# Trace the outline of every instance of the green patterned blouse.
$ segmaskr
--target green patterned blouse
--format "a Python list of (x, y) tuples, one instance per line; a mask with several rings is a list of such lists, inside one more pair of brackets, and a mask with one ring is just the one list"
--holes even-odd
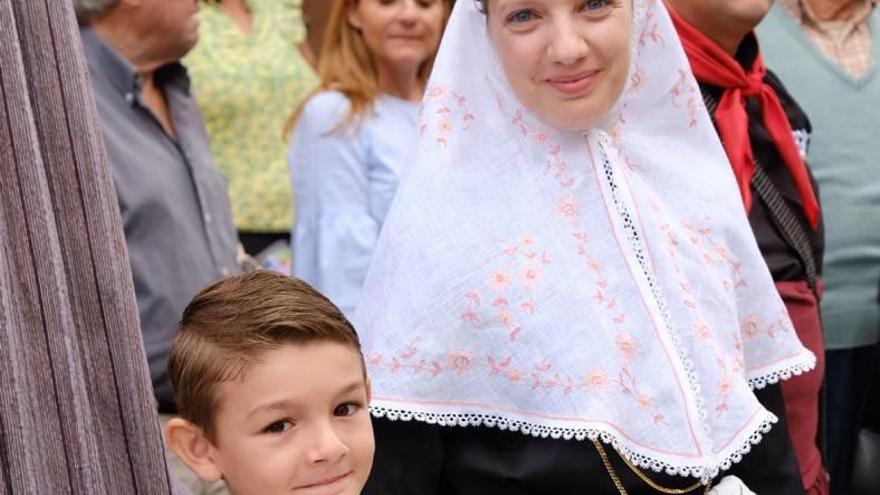
[(257, 233), (277, 233), (289, 231), (292, 221), (292, 196), (285, 156), (287, 146), (282, 135), (284, 124), (294, 108), (318, 83), (317, 77), (295, 46), (305, 37), (298, 0), (247, 0), (252, 16), (252, 34), (244, 35), (231, 18), (214, 3), (202, 4), (200, 12), (200, 41), (184, 61), (189, 70), (195, 95), (202, 111), (216, 163), (227, 176), (234, 222), (238, 230)]

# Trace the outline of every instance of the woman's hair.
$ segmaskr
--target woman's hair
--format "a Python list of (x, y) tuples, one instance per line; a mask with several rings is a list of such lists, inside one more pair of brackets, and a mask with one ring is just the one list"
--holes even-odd
[[(340, 129), (357, 120), (370, 110), (379, 92), (378, 70), (374, 56), (369, 50), (360, 31), (348, 22), (348, 11), (358, 0), (334, 0), (321, 48), (317, 71), (320, 81), (319, 87), (300, 102), (286, 124), (284, 131), (285, 137), (289, 136), (304, 106), (315, 93), (327, 90), (337, 91), (345, 95), (351, 104), (349, 114), (339, 124), (336, 129)], [(418, 73), (419, 80), (426, 82), (432, 68), (434, 57), (430, 56), (420, 67)], [(444, 25), (449, 13), (452, 0), (440, 0), (444, 8)]]

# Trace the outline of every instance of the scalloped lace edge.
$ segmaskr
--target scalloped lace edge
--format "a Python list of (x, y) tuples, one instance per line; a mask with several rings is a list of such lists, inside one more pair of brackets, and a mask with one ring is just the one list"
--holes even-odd
[(778, 383), (814, 370), (817, 363), (817, 358), (813, 353), (807, 350), (804, 357), (793, 363), (788, 363), (780, 367), (769, 370), (747, 380), (750, 387), (754, 390), (759, 390), (771, 385)]
[(599, 439), (604, 443), (611, 446), (638, 467), (677, 476), (698, 478), (705, 484), (743, 459), (751, 450), (753, 446), (760, 443), (764, 436), (779, 419), (768, 411), (743, 443), (712, 465), (675, 465), (646, 454), (635, 452), (624, 444), (614, 433), (599, 428), (572, 428), (556, 427), (507, 418), (499, 416), (465, 413), (435, 413), (412, 411), (375, 405), (370, 407), (370, 412), (374, 417), (387, 419), (393, 421), (416, 421), (446, 427), (478, 427), (482, 426), (517, 432), (535, 437), (582, 441)]

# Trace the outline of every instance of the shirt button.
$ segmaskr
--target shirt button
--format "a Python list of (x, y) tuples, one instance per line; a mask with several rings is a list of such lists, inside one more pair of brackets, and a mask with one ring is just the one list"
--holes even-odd
[(221, 271), (221, 275), (225, 277), (229, 275), (230, 273), (229, 269), (224, 267), (219, 271)]
[(129, 92), (125, 94), (125, 98), (126, 102), (130, 104), (133, 103), (134, 99), (134, 94), (130, 92)]
[(206, 224), (210, 224), (212, 220), (212, 218), (210, 214), (209, 213), (205, 213), (204, 216), (204, 220)]

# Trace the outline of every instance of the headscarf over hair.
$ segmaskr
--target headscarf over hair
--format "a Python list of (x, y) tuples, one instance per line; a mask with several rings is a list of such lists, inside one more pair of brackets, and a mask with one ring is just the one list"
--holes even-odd
[(740, 459), (777, 419), (759, 404), (751, 390), (812, 368), (816, 358), (799, 343), (746, 220), (735, 182), (665, 8), (656, 0), (633, 0), (632, 68), (626, 90), (603, 125), (583, 133), (560, 133), (541, 124), (513, 95), (488, 37), (486, 20), (473, 1), (458, 2), (444, 37), (423, 104), (420, 142), (385, 224), (354, 323), (361, 333), (374, 392), (372, 407), (374, 415), (454, 426), (480, 425), (563, 439), (601, 438), (641, 466), (706, 479)]

